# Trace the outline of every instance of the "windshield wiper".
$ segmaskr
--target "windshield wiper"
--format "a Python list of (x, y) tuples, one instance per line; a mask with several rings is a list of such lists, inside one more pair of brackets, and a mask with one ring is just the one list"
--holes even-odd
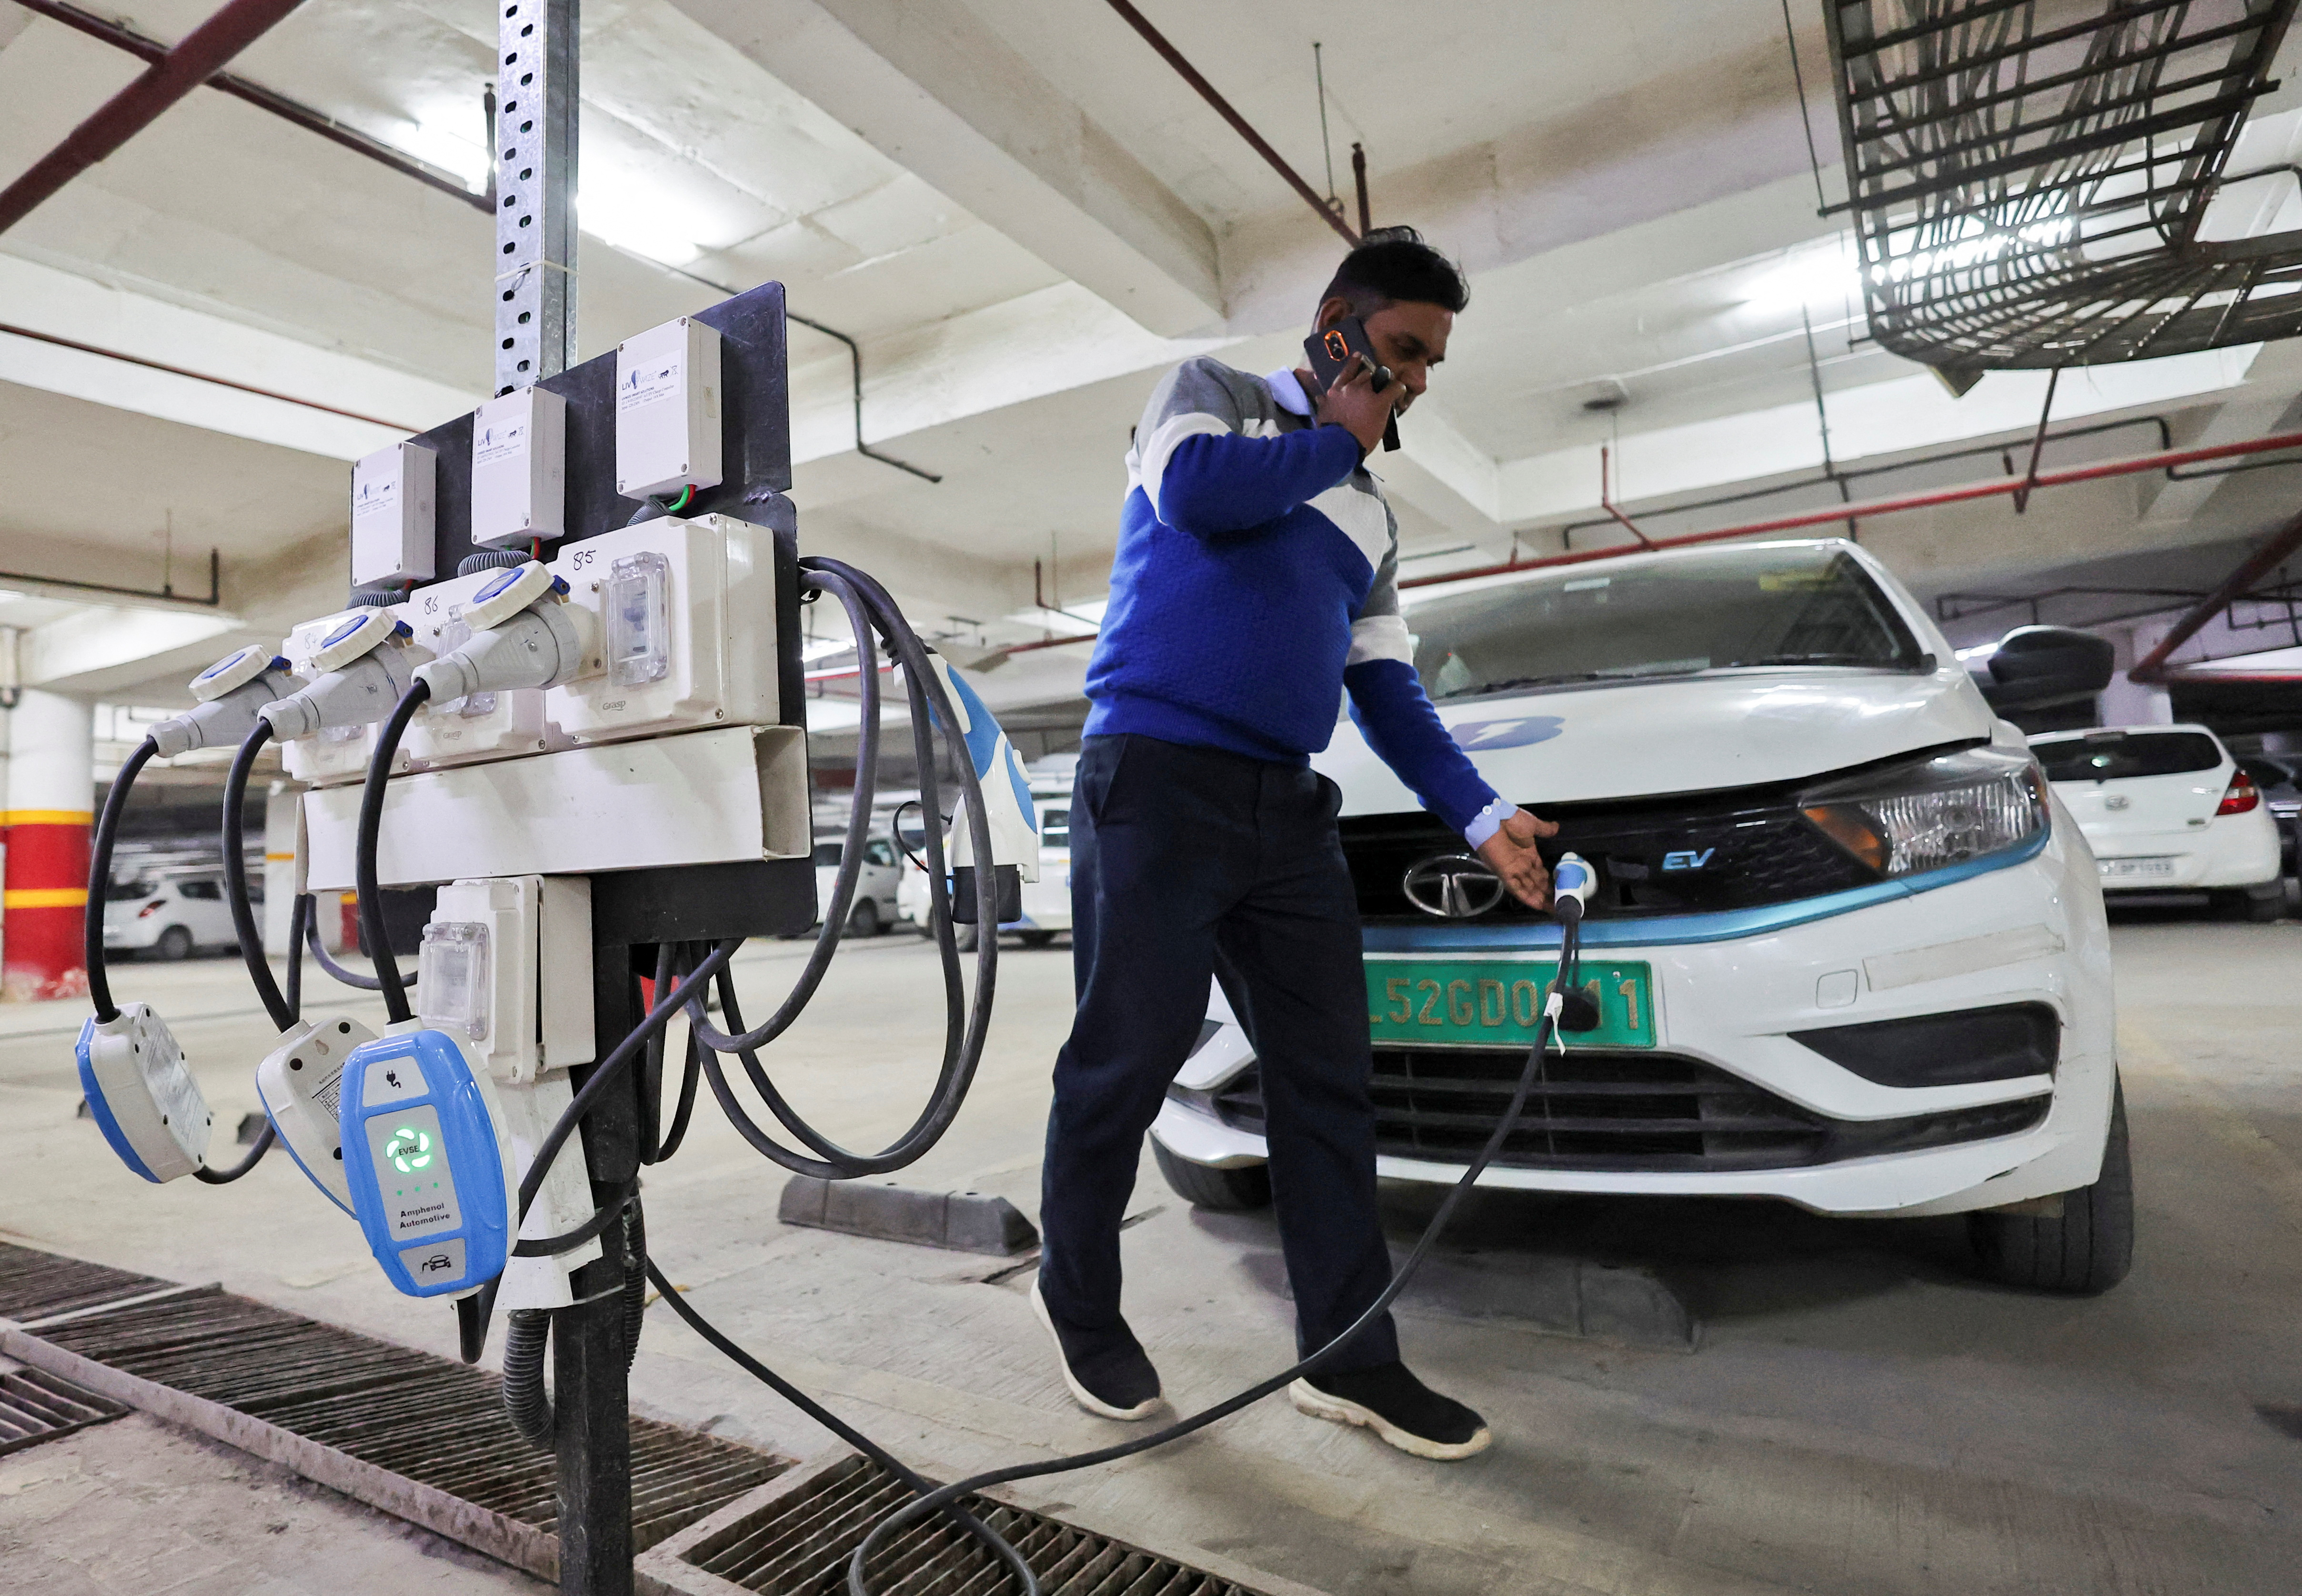
[(1804, 665), (1839, 665), (1893, 668), (1896, 662), (1880, 660), (1872, 656), (1846, 652), (1814, 652), (1777, 654), (1729, 661), (1724, 668)]
[(1441, 700), (1479, 693), (1488, 693), (1532, 687), (1600, 681), (1639, 681), (1695, 674), (1701, 667), (1676, 666), (1665, 668), (1634, 667), (1580, 672), (1539, 675), (1476, 684), (1437, 695)]

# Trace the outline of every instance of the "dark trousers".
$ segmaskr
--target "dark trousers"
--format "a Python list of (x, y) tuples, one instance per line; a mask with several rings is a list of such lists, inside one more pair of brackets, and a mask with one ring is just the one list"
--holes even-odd
[[(1119, 1229), (1135, 1180), (1144, 1136), (1203, 1025), (1212, 975), (1218, 977), (1259, 1058), (1276, 1213), (1305, 1353), (1327, 1344), (1382, 1292), (1390, 1266), (1376, 1210), (1371, 1065), (1359, 919), (1335, 824), (1340, 792), (1312, 770), (1132, 735), (1086, 739), (1070, 820), (1077, 1002), (1073, 1030), (1057, 1059), (1043, 1175), (1041, 1292), (1055, 1317), (1087, 1331), (1116, 1323), (1122, 1311)], [(1336, 1368), (1359, 1368), (1397, 1359), (1396, 1332), (1387, 1315), (1340, 1357)]]

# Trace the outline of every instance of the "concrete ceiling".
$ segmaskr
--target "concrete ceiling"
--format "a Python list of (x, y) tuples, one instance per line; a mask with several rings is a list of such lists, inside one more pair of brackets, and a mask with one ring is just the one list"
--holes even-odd
[[(738, 287), (782, 280), (794, 308), (862, 340), (868, 439), (945, 479), (931, 485), (855, 452), (844, 348), (794, 329), (794, 432), (803, 541), (878, 570), (924, 623), (1010, 642), (1074, 623), (1032, 609), (1035, 559), (1074, 607), (1101, 595), (1130, 425), (1163, 366), (1205, 351), (1255, 371), (1289, 363), (1338, 240), (1108, 6), (1092, 0), (592, 0), (584, 7), (581, 347), (590, 352)], [(1323, 44), (1337, 187), (1348, 193), (1349, 144), (1365, 145), (1377, 221), (1415, 221), (1471, 270), (1474, 292), (1446, 367), (1382, 469), (1418, 571), (1563, 545), (1560, 528), (1597, 513), (1600, 447), (1612, 453), (1617, 497), (1672, 531), (1705, 523), (1668, 506), (1813, 478), (1825, 457), (1813, 390), (1823, 389), (1832, 459), (1844, 467), (2028, 438), (2045, 379), (1995, 375), (1962, 400), (1864, 339), (1842, 220), (1819, 216), (1777, 0), (1626, 0), (1616, 5), (1432, 0), (1407, 13), (1370, 0), (1156, 0), (1146, 12), (1315, 187), (1326, 185), (1310, 46)], [(209, 547), (224, 561), (223, 632), (189, 639), (190, 620), (151, 633), (147, 670), (86, 643), (111, 612), (24, 614), (54, 685), (170, 701), (185, 652), (265, 635), (338, 601), (347, 460), (474, 404), (488, 382), (490, 222), (482, 211), (223, 96), (199, 92), (0, 239), (0, 321), (268, 391), (275, 399), (0, 334), (0, 569), (126, 585), (201, 586)], [(232, 68), (478, 185), (485, 160), (480, 94), (493, 59), (494, 8), (477, 0), (310, 0)], [(2212, 559), (2278, 517), (2281, 472), (2181, 484), (2142, 481), (2041, 495), (2019, 520), (2001, 503), (1874, 524), (1864, 534), (1922, 591), (2032, 583), (2105, 560)], [(2137, 425), (2061, 447), (2059, 458), (2139, 451), (2161, 423), (2181, 441), (2250, 437), (2277, 425), (2302, 374), (2276, 349), (2233, 351), (2070, 376), (2056, 393), (2057, 420)], [(0, 0), (0, 181), (23, 169), (135, 72), (133, 59)], [(2292, 157), (2302, 140), (2301, 88), (2256, 110), (2249, 158)], [(1075, 687), (1082, 649), (988, 677), (1015, 701)], [(136, 0), (125, 21), (164, 40), (189, 30), (212, 0)], [(1869, 479), (1862, 492), (1989, 473), (1987, 455)], [(1796, 7), (1810, 87), (1823, 80), (1819, 7)], [(1827, 105), (1816, 105), (1825, 190), (1840, 192)], [(2247, 231), (2295, 224), (2267, 204)]]

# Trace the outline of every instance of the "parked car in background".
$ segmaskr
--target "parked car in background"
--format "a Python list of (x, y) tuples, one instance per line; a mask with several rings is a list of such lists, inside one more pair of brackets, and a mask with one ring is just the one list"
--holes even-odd
[(2302, 757), (2288, 754), (2259, 753), (2239, 757), (2239, 766), (2251, 776), (2281, 834), (2281, 872), (2289, 877), (2302, 875)]
[[(898, 891), (903, 873), (896, 850), (889, 838), (877, 836), (868, 841), (843, 936), (870, 937), (894, 924), (898, 917)], [(818, 925), (828, 906), (844, 853), (844, 838), (818, 839), (813, 853), (818, 894)]]
[[(202, 949), (219, 950), (237, 948), (238, 941), (220, 877), (197, 875), (177, 877), (147, 877), (111, 883), (103, 909), (105, 945), (107, 952), (131, 953), (148, 952), (164, 960), (181, 960)], [(262, 901), (261, 876), (250, 877), (250, 895), (258, 904)]]
[[(2015, 727), (1995, 715), (1923, 609), (1868, 550), (1832, 539), (1658, 552), (1434, 585), (1406, 601), (1414, 666), (1454, 737), (1496, 791), (1558, 823), (1546, 856), (1573, 848), (1594, 869), (1580, 967), (1600, 1022), (1550, 1053), (1483, 1183), (1533, 1191), (1779, 1198), (1820, 1214), (1871, 1217), (1965, 1214), (1982, 1270), (2029, 1289), (2095, 1292), (2117, 1282), (2130, 1263), (2133, 1195), (2116, 1059), (2108, 930), (2094, 861)], [(1340, 787), (1340, 834), (1362, 914), (1378, 1174), (1432, 1185), (1451, 1184), (1492, 1133), (1526, 1067), (1560, 937), (1412, 795), (1347, 721), (1313, 765)], [(1243, 1207), (1269, 1200), (1264, 1089), (1253, 1039), (1218, 990), (1153, 1128), (1156, 1161), (1175, 1192), (1198, 1205)]]
[(2095, 855), (2105, 895), (2141, 892), (2205, 892), (2220, 912), (2265, 921), (2280, 917), (2284, 904), (2279, 830), (2254, 778), (2209, 729), (2196, 724), (2105, 728), (2039, 735), (2029, 742), (2049, 780), (2072, 813)]
[[(1001, 933), (1017, 936), (1027, 947), (1046, 946), (1071, 926), (1069, 836), (1070, 801), (1077, 755), (1055, 755), (1034, 762), (1027, 770), (1040, 833), (1039, 879), (1021, 884), (1021, 916), (999, 927)], [(928, 935), (927, 877), (923, 866), (906, 853), (899, 899), (901, 920), (921, 936)], [(902, 839), (910, 853), (920, 852), (922, 839), (915, 819), (906, 818)], [(975, 927), (958, 927), (957, 941), (963, 951), (974, 947)]]

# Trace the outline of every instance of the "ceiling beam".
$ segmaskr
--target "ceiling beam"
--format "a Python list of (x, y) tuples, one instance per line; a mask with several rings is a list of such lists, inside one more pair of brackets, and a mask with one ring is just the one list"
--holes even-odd
[(1217, 326), (1223, 315), (1215, 239), (1208, 225), (1077, 105), (957, 0), (672, 0), (677, 8), (955, 202), (1157, 335), (1177, 336)]

